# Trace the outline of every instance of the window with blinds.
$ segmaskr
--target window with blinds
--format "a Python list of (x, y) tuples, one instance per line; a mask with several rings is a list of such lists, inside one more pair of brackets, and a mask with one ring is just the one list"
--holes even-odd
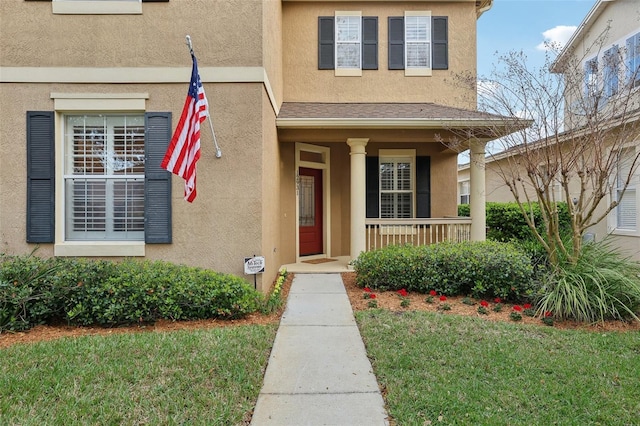
[(145, 132), (143, 115), (71, 115), (65, 117), (65, 236), (67, 240), (144, 240), (144, 220)]
[(379, 172), (380, 204), (380, 218), (410, 218), (414, 217), (413, 209), (414, 201), (414, 163), (413, 158), (398, 158), (380, 157)]
[(361, 16), (336, 16), (335, 20), (336, 30), (336, 41), (335, 45), (336, 51), (335, 55), (336, 59), (336, 68), (350, 68), (361, 69)]
[(640, 33), (636, 33), (631, 37), (626, 40), (626, 74), (627, 83), (633, 87), (640, 85)]
[(405, 48), (406, 68), (431, 68), (431, 16), (405, 16)]
[(635, 147), (630, 147), (621, 150), (618, 155), (618, 168), (616, 178), (616, 183), (615, 196), (619, 204), (616, 208), (616, 220), (617, 218), (616, 228), (626, 230), (637, 230), (637, 210), (636, 187), (636, 177), (632, 178), (625, 191), (624, 186), (629, 175), (632, 161), (635, 156)]
[(458, 187), (459, 193), (459, 204), (469, 204), (470, 200), (470, 182), (469, 180), (465, 180), (458, 183), (459, 189)]

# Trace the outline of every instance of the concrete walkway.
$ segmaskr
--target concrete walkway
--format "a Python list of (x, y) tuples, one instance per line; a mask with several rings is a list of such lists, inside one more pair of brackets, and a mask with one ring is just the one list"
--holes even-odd
[(282, 426), (321, 425), (362, 426), (388, 425), (384, 402), (365, 350), (340, 274), (299, 274), (295, 275), (269, 360), (263, 385), (252, 418), (251, 425), (259, 426), (272, 425)]

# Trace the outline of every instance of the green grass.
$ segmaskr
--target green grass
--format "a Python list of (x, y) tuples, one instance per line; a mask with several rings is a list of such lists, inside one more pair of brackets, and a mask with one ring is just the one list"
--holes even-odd
[(253, 408), (261, 387), (263, 375), (277, 327), (270, 326), (245, 326), (164, 333), (140, 333), (70, 338), (27, 345), (19, 344), (0, 350), (0, 425), (95, 425), (144, 424), (241, 425)]
[(407, 312), (397, 313), (381, 310), (369, 310), (355, 313), (379, 384), (385, 389), (389, 413), (399, 426), (428, 424), (461, 425), (640, 425), (640, 333), (589, 332), (485, 321), (481, 319), (425, 312)]

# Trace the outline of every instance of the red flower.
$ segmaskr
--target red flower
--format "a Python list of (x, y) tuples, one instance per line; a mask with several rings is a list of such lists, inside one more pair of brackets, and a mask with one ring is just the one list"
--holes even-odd
[(403, 288), (403, 289), (397, 291), (398, 294), (403, 297), (406, 297), (408, 293), (407, 293), (406, 289)]
[(439, 301), (446, 301), (446, 299), (447, 299), (445, 295), (441, 295), (439, 299), (441, 300)]
[(436, 296), (437, 294), (438, 293), (434, 290), (432, 290), (428, 293), (432, 296)]
[(532, 305), (528, 303), (523, 305), (524, 309), (531, 309)]
[(376, 297), (376, 295), (372, 293), (373, 294), (370, 294), (369, 298), (371, 299), (375, 299)]
[(371, 289), (367, 287), (366, 286), (363, 290), (364, 292), (371, 293)]
[(501, 298), (497, 297), (496, 297), (494, 301), (496, 303), (500, 303), (502, 302)]
[(518, 305), (514, 305), (513, 307), (513, 311), (514, 310), (518, 312), (522, 311), (522, 307)]
[(483, 300), (480, 302), (481, 306), (486, 307), (489, 305), (487, 301)]
[(547, 310), (544, 314), (545, 317), (551, 317), (553, 315), (552, 312), (548, 311)]

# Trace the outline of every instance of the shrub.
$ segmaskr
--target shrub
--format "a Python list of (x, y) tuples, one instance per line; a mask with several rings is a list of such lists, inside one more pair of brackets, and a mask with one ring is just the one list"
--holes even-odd
[(558, 270), (549, 273), (540, 291), (538, 313), (547, 313), (558, 319), (574, 319), (579, 321), (594, 322), (615, 319), (638, 318), (640, 306), (640, 264), (623, 257), (605, 242), (595, 242), (584, 245), (580, 258), (575, 265), (564, 262)]
[[(532, 239), (533, 235), (517, 203), (513, 202), (509, 203), (504, 203), (488, 202), (486, 206), (487, 239), (505, 242), (515, 240), (523, 241)], [(560, 232), (564, 233), (571, 230), (571, 220), (566, 203), (557, 203), (559, 212), (560, 226)], [(538, 203), (531, 203), (531, 207), (534, 220), (544, 236), (544, 223)], [(468, 204), (463, 204), (458, 206), (458, 216), (470, 216), (470, 209)]]
[(126, 260), (121, 262), (96, 261), (79, 258), (59, 258), (43, 260), (34, 256), (14, 257), (0, 256), (0, 330), (20, 330), (29, 328), (36, 324), (55, 322), (61, 320), (80, 325), (96, 324), (106, 326), (154, 321), (160, 319), (171, 319), (175, 320), (217, 318), (229, 319), (241, 317), (256, 311), (263, 301), (263, 297), (241, 278), (204, 269), (171, 264), (167, 262)]
[(356, 281), (359, 286), (382, 290), (397, 290), (404, 288), (409, 291), (428, 293), (431, 289), (441, 294), (452, 295), (468, 294), (476, 298), (500, 297), (506, 300), (520, 300), (533, 295), (532, 267), (529, 258), (512, 244), (492, 241), (483, 242), (443, 243), (426, 246), (392, 246), (369, 252), (362, 253), (354, 263), (354, 269), (357, 275)]
[(10, 256), (0, 255), (0, 330), (24, 330), (38, 324), (44, 324), (60, 311), (60, 291), (50, 279), (52, 273), (58, 268), (53, 261), (41, 259), (30, 254), (25, 256)]

